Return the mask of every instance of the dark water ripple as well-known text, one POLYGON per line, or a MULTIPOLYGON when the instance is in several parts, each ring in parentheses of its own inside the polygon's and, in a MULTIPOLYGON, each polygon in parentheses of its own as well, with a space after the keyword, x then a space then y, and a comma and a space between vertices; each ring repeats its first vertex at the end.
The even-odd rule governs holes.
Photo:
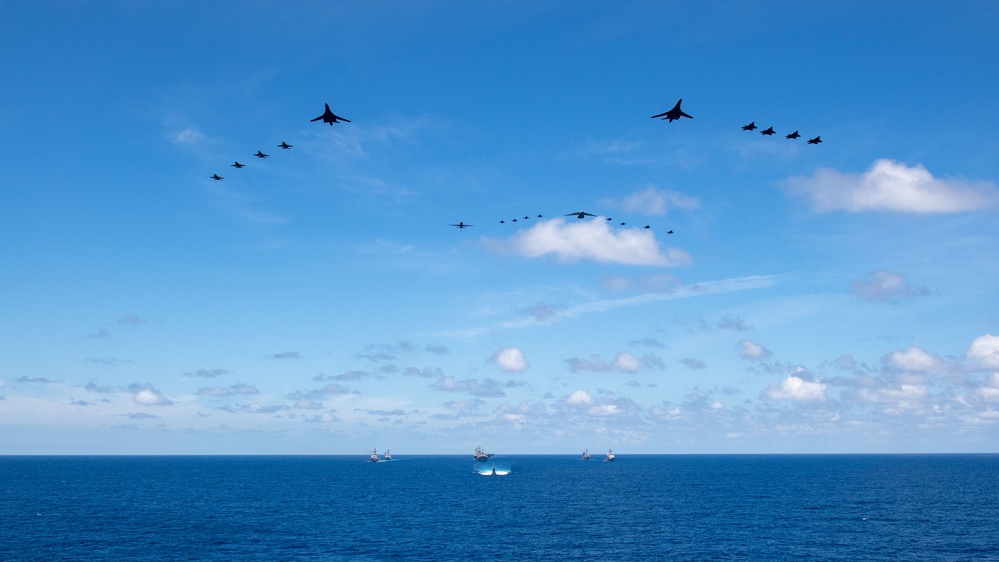
POLYGON ((638 559, 657 560, 999 560, 999 455, 673 456, 622 456, 614 463, 542 456, 497 458, 495 464, 513 469, 507 477, 482 477, 473 472, 474 464, 467 457, 417 457, 376 464, 362 462, 361 457, 0 457, 0 560, 459 560, 477 557, 504 560, 638 559))

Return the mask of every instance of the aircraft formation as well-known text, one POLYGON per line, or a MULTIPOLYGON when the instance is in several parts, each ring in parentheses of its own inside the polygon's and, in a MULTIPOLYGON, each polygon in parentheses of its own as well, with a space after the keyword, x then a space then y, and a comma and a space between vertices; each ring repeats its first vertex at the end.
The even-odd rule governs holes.
MULTIPOLYGON (((671 122, 684 118, 693 119, 693 116, 681 110, 682 98, 680 98, 671 109, 651 117, 671 122)), ((323 114, 310 120, 310 122, 320 121, 331 126, 338 123, 350 123, 350 120, 335 114, 326 102, 323 114)), ((589 217, 597 217, 595 214, 580 210, 564 214, 565 217, 575 217, 580 220, 589 217)), ((460 221, 449 225, 460 230, 474 226, 460 221)), ((746 125, 742 126, 742 131, 753 131, 758 128, 754 120, 746 125)), ((771 126, 760 132, 765 136, 773 136, 778 133, 771 126)), ((801 137, 799 130, 785 135, 785 139, 792 140, 801 137)), ((283 140, 277 147, 284 151, 294 147, 283 140)), ((256 153, 251 155, 264 160, 270 156, 258 149, 256 153)), ((816 145, 822 142, 820 135, 808 140, 808 144, 816 145)), ((230 166, 240 170, 248 166, 235 160, 230 166)), ((216 173, 208 177, 216 181, 221 181, 226 178, 216 173)), ((627 226, 627 221, 620 221, 617 226, 627 226)), ((524 215, 522 220, 530 220, 531 215, 524 215)), ((642 229, 651 230, 651 225, 646 224, 642 229)), ((512 223, 519 222, 516 217, 508 221, 512 223)), ((499 224, 506 224, 506 219, 500 219, 499 224)), ((613 221, 613 217, 605 217, 605 221, 613 221)), ((671 229, 665 232, 670 235, 675 232, 671 229)), ((543 215, 538 213, 535 217, 543 219, 543 215)))
MULTIPOLYGON (((681 110, 682 97, 680 98, 673 107, 665 112, 650 117, 654 119, 657 118, 671 122, 678 120, 682 117, 693 119, 693 117, 681 110)), ((741 127, 743 131, 752 131, 758 128, 754 120, 748 124, 741 127)), ((771 126, 761 131, 761 135, 768 136, 772 136, 778 134, 771 126)), ((799 130, 793 132, 785 135, 785 139, 789 140, 793 140, 801 137, 799 130)), ((816 145, 822 142, 820 135, 808 140, 806 143, 816 145)))
MULTIPOLYGON (((350 122, 349 120, 333 114, 327 102, 325 105, 325 112, 321 115, 309 121, 314 122, 321 120, 325 123, 329 123, 332 127, 333 123, 350 122)), ((291 145, 284 141, 275 146, 283 150, 291 149, 295 145, 291 145)), ((264 153, 258 149, 257 153, 250 155, 262 159, 266 159, 271 155, 264 153)), ((247 165, 237 161, 229 166, 239 169, 247 167, 247 165)), ((208 177, 218 182, 224 180, 225 178, 216 173, 208 177)))

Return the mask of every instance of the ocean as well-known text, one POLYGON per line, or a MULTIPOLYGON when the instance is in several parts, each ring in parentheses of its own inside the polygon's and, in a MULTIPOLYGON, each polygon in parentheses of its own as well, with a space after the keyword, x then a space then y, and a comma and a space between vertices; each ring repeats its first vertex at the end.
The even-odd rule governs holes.
POLYGON ((999 455, 618 455, 616 462, 603 462, 597 454, 588 462, 576 456, 496 456, 488 463, 475 463, 470 456, 398 456, 390 462, 369 463, 366 456, 0 457, 0 560, 331 560, 692 560, 830 561, 999 560, 999 455), (506 475, 480 475, 476 470, 493 468, 506 475))

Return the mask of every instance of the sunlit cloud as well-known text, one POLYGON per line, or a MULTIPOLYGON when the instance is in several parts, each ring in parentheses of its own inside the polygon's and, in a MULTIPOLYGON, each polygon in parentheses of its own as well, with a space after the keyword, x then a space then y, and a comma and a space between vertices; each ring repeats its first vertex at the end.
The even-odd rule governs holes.
POLYGON ((745 359, 760 359, 765 358, 771 355, 771 352, 763 346, 750 340, 746 339, 741 342, 739 347, 740 351, 740 356, 745 359))
POLYGON ((603 263, 668 267, 676 267, 690 264, 692 260, 686 251, 674 248, 660 249, 653 231, 634 228, 614 229, 598 216, 593 220, 567 222, 562 218, 542 221, 504 241, 484 239, 484 244, 492 250, 532 258, 538 258, 551 255, 564 262, 591 260, 603 263))
POLYGON ((498 367, 503 371, 508 372, 522 372, 527 369, 528 365, 523 353, 519 348, 513 347, 506 347, 499 350, 491 357, 490 362, 498 367))
POLYGON ((999 336, 994 336, 991 334, 985 334, 974 339, 970 345, 966 352, 966 357, 974 362, 979 366, 990 369, 999 369, 999 336))
POLYGON ((809 201, 814 211, 822 213, 841 210, 853 213, 876 211, 924 214, 969 212, 990 208, 999 204, 999 193, 994 182, 936 178, 922 165, 910 166, 887 159, 879 159, 863 174, 847 174, 829 169, 820 169, 811 177, 796 177, 786 180, 784 185, 793 194, 809 201))
POLYGON ((816 401, 823 401, 827 400, 826 392, 828 387, 825 383, 814 381, 809 381, 792 374, 787 376, 779 384, 773 385, 767 388, 764 393, 766 396, 774 400, 792 400, 801 402, 816 401))

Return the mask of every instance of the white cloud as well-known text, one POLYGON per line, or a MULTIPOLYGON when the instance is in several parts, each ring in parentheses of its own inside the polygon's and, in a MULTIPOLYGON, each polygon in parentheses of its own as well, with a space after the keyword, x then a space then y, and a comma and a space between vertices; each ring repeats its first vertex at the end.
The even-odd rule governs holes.
POLYGON ((966 352, 966 357, 974 361, 980 366, 991 369, 999 369, 999 336, 994 336, 991 334, 986 334, 973 340, 966 352))
POLYGON ((645 215, 658 216, 663 216, 672 208, 693 209, 700 207, 700 202, 698 198, 685 195, 681 193, 649 187, 649 188, 631 193, 619 201, 608 199, 602 200, 601 203, 613 208, 645 215))
POLYGON ((975 390, 975 394, 985 401, 994 402, 999 402, 999 372, 992 373, 982 386, 975 390))
POLYGON ((898 351, 891 353, 888 357, 888 361, 892 366, 909 371, 927 372, 928 371, 938 371, 945 367, 944 362, 940 359, 931 355, 918 347, 913 346, 904 351, 898 351))
POLYGON ((747 339, 742 341, 740 344, 740 354, 743 359, 759 359, 767 357, 772 353, 761 345, 752 341, 747 339))
POLYGON ((486 246, 498 251, 505 251, 526 257, 535 258, 553 254, 563 261, 586 259, 607 263, 669 267, 691 264, 691 258, 686 251, 674 248, 660 249, 653 231, 635 228, 614 229, 599 217, 594 220, 578 220, 568 223, 563 218, 541 221, 525 231, 521 231, 506 241, 484 240, 486 246))
POLYGON ((999 201, 999 192, 993 182, 935 178, 923 165, 911 166, 885 159, 879 159, 863 174, 846 174, 830 169, 820 169, 811 178, 796 177, 786 180, 785 185, 791 193, 808 199, 816 212, 829 212, 839 210, 855 213, 870 211, 878 211, 912 213, 950 213, 976 211, 995 206, 999 201))
POLYGON ((489 360, 503 371, 508 372, 523 372, 528 366, 522 351, 518 348, 514 347, 506 347, 497 351, 489 360))
POLYGON ((575 406, 588 405, 592 404, 594 401, 593 397, 585 390, 580 389, 574 392, 565 399, 566 404, 575 406))
POLYGON ((133 396, 133 401, 138 404, 143 405, 170 405, 173 403, 162 394, 156 390, 150 387, 138 389, 133 396))
POLYGON ((850 293, 856 296, 873 301, 892 301, 898 298, 926 294, 926 289, 916 290, 912 288, 901 274, 884 270, 878 270, 870 273, 867 279, 856 279, 850 283, 850 293))
POLYGON ((826 396, 827 384, 815 381, 808 381, 793 375, 789 375, 778 385, 769 387, 765 392, 766 396, 774 400, 819 401, 824 401, 828 398, 826 396))

